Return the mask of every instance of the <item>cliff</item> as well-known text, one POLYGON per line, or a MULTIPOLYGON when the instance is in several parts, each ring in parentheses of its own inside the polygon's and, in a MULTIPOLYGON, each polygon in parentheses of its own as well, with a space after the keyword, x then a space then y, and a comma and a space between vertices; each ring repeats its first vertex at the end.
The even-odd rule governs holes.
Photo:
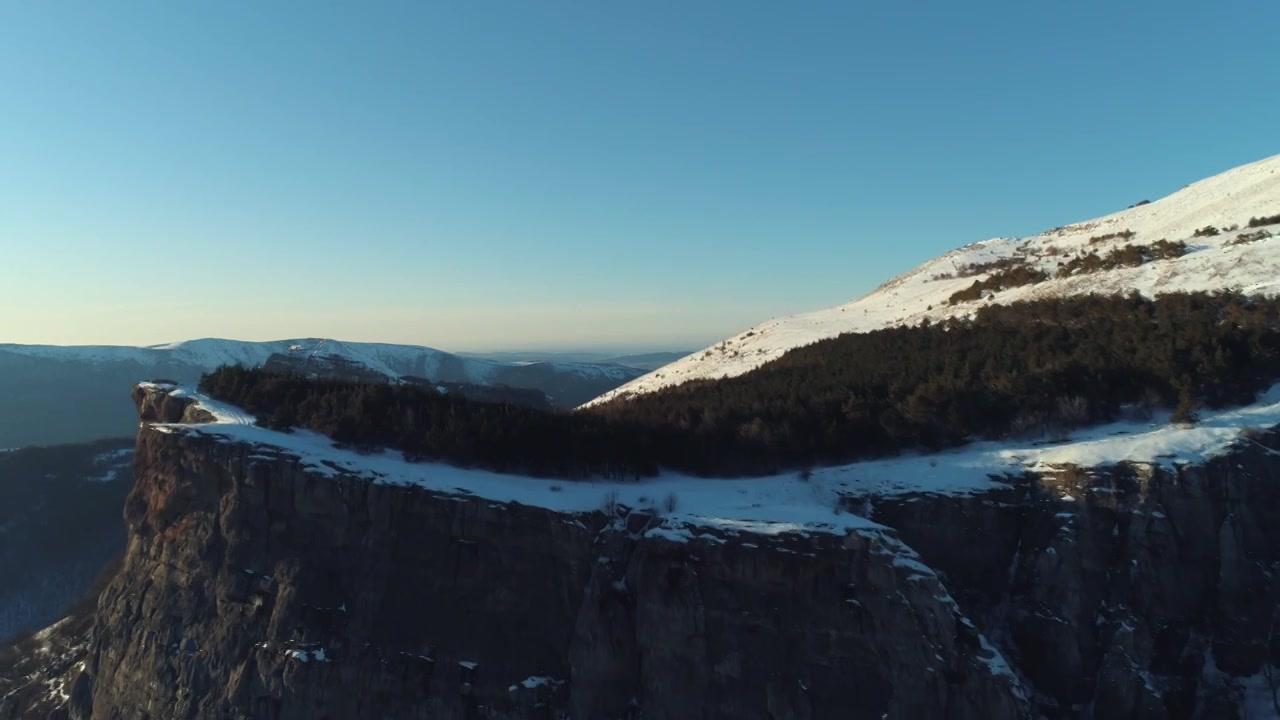
POLYGON ((101 597, 85 670, 75 682, 70 708, 72 717, 411 718, 868 718, 895 717, 1016 718, 1027 710, 1015 679, 932 573, 886 528, 847 514, 852 531, 770 532, 670 525, 656 512, 610 502, 596 512, 565 512, 317 468, 294 454, 170 423, 199 421, 204 410, 158 386, 134 393, 144 421, 136 447, 136 485, 124 512, 131 537, 123 568, 101 597))
MULTIPOLYGON (((1163 453, 1149 462, 1102 462, 1094 440, 1091 468, 1062 461, 1088 454, 1048 448, 1020 473, 969 481, 946 457, 863 465, 773 484, 795 494, 843 486, 823 518, 797 515, 786 493, 715 505, 769 481, 708 481, 688 486, 676 503, 646 503, 646 485, 562 485, 312 448, 318 440, 230 422, 236 412, 159 385, 135 391, 143 425, 136 448, 136 484, 124 511, 130 537, 123 568, 100 597, 94 627, 45 683, 70 697, 59 705, 56 692, 28 710, 80 718, 884 718, 1249 718, 1278 716, 1271 683, 1280 558, 1280 435, 1273 430, 1225 431, 1208 418, 1197 431, 1226 439, 1195 463, 1163 453), (753 522, 741 508, 754 508, 777 521, 753 522)), ((1125 458, 1150 453, 1139 439, 1124 439, 1125 458)))

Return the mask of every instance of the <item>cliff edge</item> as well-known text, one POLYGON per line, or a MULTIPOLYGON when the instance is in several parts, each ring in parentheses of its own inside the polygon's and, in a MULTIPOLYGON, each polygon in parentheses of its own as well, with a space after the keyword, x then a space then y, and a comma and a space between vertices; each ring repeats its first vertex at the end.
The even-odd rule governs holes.
MULTIPOLYGON (((708 521, 632 501, 627 487, 599 484, 589 490, 604 499, 590 510, 541 507, 496 497, 483 472, 471 486, 442 490, 460 470, 325 449, 323 458, 297 448, 327 444, 300 431, 287 437, 254 427, 224 408, 170 386, 148 384, 134 392, 142 419, 136 454, 136 485, 124 511, 131 537, 123 568, 101 596, 84 669, 71 692, 71 717, 400 718, 865 718, 898 717, 1017 718, 1028 713, 1021 686, 1002 657, 967 618, 936 575, 889 528, 835 507, 823 523, 762 523, 726 517, 708 521), (384 470, 379 461, 422 480, 414 483, 384 470)), ((508 477, 550 497, 583 495, 581 484, 508 477)))

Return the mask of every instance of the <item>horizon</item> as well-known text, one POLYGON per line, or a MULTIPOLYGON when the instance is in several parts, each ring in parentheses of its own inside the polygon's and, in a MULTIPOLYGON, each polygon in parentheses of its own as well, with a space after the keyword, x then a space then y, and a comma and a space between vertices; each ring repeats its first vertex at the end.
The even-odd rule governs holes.
POLYGON ((190 343, 209 342, 261 343, 265 344, 304 341, 331 341, 360 344, 382 344, 421 348, 446 352, 454 355, 480 357, 507 355, 519 356, 554 355, 599 356, 604 359, 637 355, 662 354, 692 354, 697 349, 648 346, 591 346, 556 348, 525 347, 510 349, 461 349, 445 348, 419 343, 387 343, 327 337, 276 337, 257 339, 218 337, 201 337, 145 344, 98 343, 92 344, 38 343, 0 342, 0 350, 7 346, 65 348, 117 348, 151 350, 165 350, 171 347, 190 343))
POLYGON ((642 352, 697 350, 766 320, 847 303, 945 251, 991 237, 1022 236, 1108 214, 1277 152, 1271 120, 1280 103, 1263 90, 1280 69, 1266 37, 1280 6, 1258 0, 1213 5, 1087 2, 1060 9, 1002 0, 980 8, 854 7, 829 2, 801 10, 748 1, 729 11, 662 2, 625 8, 509 3, 441 8, 392 1, 362 6, 183 7, 132 2, 65 13, 38 4, 0 8, 0 75, 16 106, 0 120, 0 146, 9 172, 0 174, 0 235, 10 253, 0 270, 0 344, 149 346, 213 336, 255 341, 310 337, 424 346, 467 353, 642 352), (1205 61, 1188 62, 1188 49, 1208 44, 1205 61))

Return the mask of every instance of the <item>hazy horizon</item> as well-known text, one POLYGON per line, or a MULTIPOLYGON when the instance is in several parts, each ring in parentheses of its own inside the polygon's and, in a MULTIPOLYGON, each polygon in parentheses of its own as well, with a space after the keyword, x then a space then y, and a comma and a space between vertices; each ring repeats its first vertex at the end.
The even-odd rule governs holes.
POLYGON ((762 321, 852 301, 892 277, 952 248, 996 236, 1023 235, 1109 213, 1277 151, 1272 119, 1280 102, 1264 91, 1280 70, 1268 33, 1280 18, 1280 5, 1259 0, 1214 4, 1090 1, 1063 7, 1003 0, 977 6, 736 3, 730 8, 657 2, 631 6, 504 2, 439 6, 419 3, 215 5, 87 4, 70 13, 42 3, 0 7, 0 76, 11 102, 0 120, 0 243, 0 343, 149 345, 210 336, 252 340, 310 336, 484 351, 582 348, 702 348, 762 321))
MULTIPOLYGON (((387 343, 399 345, 428 347, 457 355, 478 357, 501 356, 597 356, 601 358, 655 354, 689 354, 707 345, 696 347, 692 346, 676 347, 653 345, 594 345, 541 347, 485 348, 478 349, 442 347, 425 343, 387 343)), ((310 339, 362 343, 383 343, 379 340, 353 340, 349 338, 309 336, 238 338, 234 337, 196 337, 150 343, 28 343, 0 341, 0 345, 63 347, 123 347, 160 348, 187 342, 209 340, 223 340, 267 343, 310 339)))

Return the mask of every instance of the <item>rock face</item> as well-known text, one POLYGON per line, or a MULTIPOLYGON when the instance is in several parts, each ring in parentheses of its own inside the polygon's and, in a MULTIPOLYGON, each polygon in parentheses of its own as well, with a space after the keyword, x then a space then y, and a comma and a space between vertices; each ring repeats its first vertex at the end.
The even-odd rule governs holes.
MULTIPOLYGON (((885 529, 804 536, 668 532, 656 516, 622 507, 578 515, 348 477, 330 477, 257 446, 178 428, 145 426, 137 438, 135 486, 125 512, 130 538, 123 568, 102 594, 80 670, 58 677, 72 718, 762 718, 1246 718, 1279 716, 1267 677, 1280 649, 1273 632, 1280 595, 1280 454, 1278 433, 1252 433, 1228 453, 1200 465, 1054 469, 978 494, 846 498, 885 529)), ((198 409, 158 388, 135 394, 143 419, 165 422, 198 420, 198 409)))
MULTIPOLYGON (((348 478, 324 477, 252 446, 167 428, 144 427, 138 438, 135 488, 124 512, 131 536, 123 568, 101 596, 85 669, 71 692, 73 718, 346 718, 870 718, 895 717, 1016 718, 1026 715, 1020 686, 933 575, 892 534, 879 532, 782 538, 706 534, 685 538, 651 531, 658 518, 623 508, 578 516, 348 478)), ((182 399, 140 390, 136 398, 146 420, 192 419, 182 399)))
MULTIPOLYGON (((1280 456, 1280 434, 1273 431, 1243 437, 1232 452, 1202 464, 1169 467, 1123 466, 1089 470, 1065 468, 1023 481, 1006 493, 963 499, 929 496, 878 500, 876 520, 890 526, 946 579, 947 587, 979 626, 1001 640, 1007 655, 1038 695, 1040 711, 1051 717, 1141 718, 1246 717, 1235 678, 1261 678, 1280 658, 1280 456)), ((1280 717, 1274 689, 1266 687, 1262 717, 1280 717)))

